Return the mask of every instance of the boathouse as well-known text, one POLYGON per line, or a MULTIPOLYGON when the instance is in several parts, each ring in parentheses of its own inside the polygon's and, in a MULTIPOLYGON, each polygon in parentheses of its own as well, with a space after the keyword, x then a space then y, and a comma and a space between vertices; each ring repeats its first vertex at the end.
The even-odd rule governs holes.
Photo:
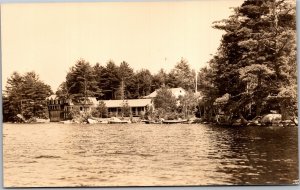
POLYGON ((87 112, 91 111, 92 107, 96 107, 98 104, 98 102, 95 97, 89 97, 81 99, 79 99, 75 102, 70 99, 66 99, 60 98, 56 95, 51 95, 51 96, 47 98, 47 102, 49 114, 50 121, 52 122, 56 122, 64 120, 70 119, 70 114, 72 110, 77 110, 80 112, 87 112))
POLYGON ((59 99, 57 95, 51 95, 51 96, 47 98, 47 102, 49 114, 50 121, 53 122, 57 122, 65 119, 66 112, 65 114, 64 110, 65 104, 67 104, 67 102, 65 100, 59 99))

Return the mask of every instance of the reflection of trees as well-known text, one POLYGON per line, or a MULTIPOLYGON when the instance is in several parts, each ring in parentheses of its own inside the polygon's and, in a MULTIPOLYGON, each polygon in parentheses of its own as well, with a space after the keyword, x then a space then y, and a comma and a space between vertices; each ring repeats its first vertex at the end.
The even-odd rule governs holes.
POLYGON ((232 174, 233 176, 234 184, 266 184, 293 183, 298 177, 298 161, 297 128, 246 128, 242 129, 234 129, 230 132, 232 137, 229 150, 230 154, 225 156, 222 165, 219 169, 219 172, 232 174))

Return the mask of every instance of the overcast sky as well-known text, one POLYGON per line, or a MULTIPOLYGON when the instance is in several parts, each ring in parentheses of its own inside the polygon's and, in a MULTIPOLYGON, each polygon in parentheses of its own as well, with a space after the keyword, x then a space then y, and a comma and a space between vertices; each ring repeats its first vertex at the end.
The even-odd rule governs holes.
POLYGON ((69 68, 75 64, 78 59, 84 58, 93 65, 98 62, 104 66, 110 59, 119 65, 123 60, 129 63, 131 67, 137 70, 145 68, 154 73, 163 68, 168 72, 183 57, 187 59, 192 68, 197 70, 206 65, 211 57, 217 50, 223 32, 212 28, 212 22, 227 18, 234 12, 230 7, 236 7, 242 4, 243 0, 198 0, 200 1, 158 2, 115 2, 83 3, 54 3, 26 4, 5 4, 1 6, 2 54, 2 81, 5 86, 8 77, 15 71, 22 73, 30 71, 35 71, 45 83, 51 85, 53 91, 56 91, 60 83, 64 81, 69 68))

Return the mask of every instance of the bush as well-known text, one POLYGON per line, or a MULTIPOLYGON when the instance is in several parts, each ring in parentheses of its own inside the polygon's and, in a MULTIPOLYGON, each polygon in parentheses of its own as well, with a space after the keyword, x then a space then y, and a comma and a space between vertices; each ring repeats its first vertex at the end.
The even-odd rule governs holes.
POLYGON ((97 107, 96 108, 92 108, 91 113, 92 116, 94 117, 107 118, 108 116, 108 109, 103 101, 100 101, 97 107))
POLYGON ((70 110, 72 111, 69 111, 68 116, 69 119, 73 119, 79 116, 80 115, 80 111, 79 107, 74 107, 70 110))

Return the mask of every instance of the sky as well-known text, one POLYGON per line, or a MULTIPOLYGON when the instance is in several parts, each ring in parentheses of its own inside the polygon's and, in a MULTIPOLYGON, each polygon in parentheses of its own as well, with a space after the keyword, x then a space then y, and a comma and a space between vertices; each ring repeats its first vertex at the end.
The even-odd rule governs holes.
POLYGON ((234 11, 229 8, 240 6, 243 0, 199 0, 196 1, 135 2, 103 2, 81 3, 43 3, 1 4, 2 66, 2 82, 4 87, 9 76, 15 71, 22 73, 34 71, 39 75, 41 80, 50 85, 54 92, 65 79, 67 72, 81 58, 85 59, 92 65, 99 63, 104 66, 109 60, 113 60, 118 66, 124 60, 135 70, 148 69, 154 74, 162 68, 169 72, 183 57, 188 61, 192 69, 198 70, 206 65, 219 46, 223 32, 212 28, 213 22, 228 18, 234 11))

